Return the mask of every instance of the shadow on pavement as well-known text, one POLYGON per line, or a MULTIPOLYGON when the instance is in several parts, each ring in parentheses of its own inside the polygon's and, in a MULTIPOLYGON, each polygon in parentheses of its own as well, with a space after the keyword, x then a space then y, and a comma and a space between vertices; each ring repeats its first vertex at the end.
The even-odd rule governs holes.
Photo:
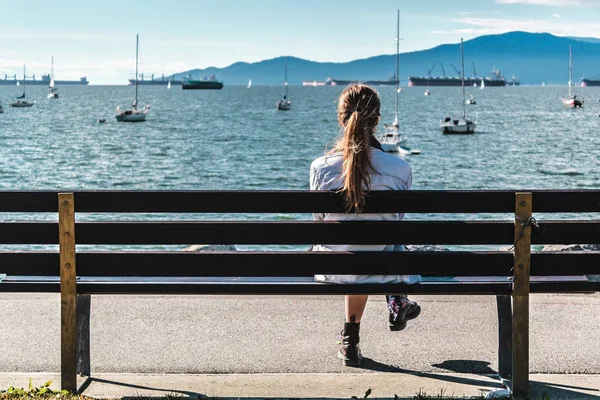
MULTIPOLYGON (((199 399, 208 397, 199 393, 187 391, 176 390, 139 385, 132 384, 108 380, 104 379, 94 378, 89 378, 90 383, 86 386, 94 382, 104 384, 126 387, 135 389, 146 390, 150 390, 168 393, 171 395, 167 397, 173 397, 182 398, 186 396, 190 398, 199 399)), ((121 398, 122 400, 131 399, 138 399, 141 397, 146 400, 157 399, 165 399, 165 396, 155 396, 157 397, 149 396, 126 396, 121 398)))

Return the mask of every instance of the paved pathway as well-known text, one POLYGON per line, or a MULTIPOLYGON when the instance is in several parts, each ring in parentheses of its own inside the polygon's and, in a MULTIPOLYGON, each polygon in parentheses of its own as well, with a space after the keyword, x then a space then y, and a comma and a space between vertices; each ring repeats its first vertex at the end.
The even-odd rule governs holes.
MULTIPOLYGON (((261 296, 96 296, 92 298, 91 332, 92 371, 116 373, 354 373, 378 371, 424 373, 493 373, 496 369, 497 328, 495 298, 490 296, 413 296, 423 307, 422 315, 401 332, 388 332, 386 326, 386 311, 383 296, 371 297, 362 326, 361 344, 367 360, 363 369, 350 369, 341 366, 336 357, 338 336, 343 322, 343 298, 330 296, 261 296)), ((600 295, 531 295, 531 373, 600 374, 600 295)), ((59 346, 59 300, 56 294, 0 294, 0 372, 58 371, 60 363, 59 346)))

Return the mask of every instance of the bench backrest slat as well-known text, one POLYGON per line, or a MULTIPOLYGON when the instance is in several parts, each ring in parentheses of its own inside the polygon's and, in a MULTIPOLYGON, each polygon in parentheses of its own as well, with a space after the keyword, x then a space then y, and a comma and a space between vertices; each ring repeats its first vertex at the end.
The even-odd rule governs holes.
POLYGON ((76 224, 77 244, 164 244, 253 244, 270 245, 293 244, 307 245, 320 243, 325 244, 453 244, 475 245, 492 244, 512 244, 514 226, 512 222, 482 221, 442 221, 438 222, 426 221, 360 221, 330 222, 296 221, 290 222, 268 221, 226 221, 212 222, 208 221, 164 222, 157 221, 149 222, 81 222, 76 224))
POLYGON ((58 222, 43 222, 33 221, 31 222, 0 222, 0 244, 58 244, 59 240, 58 233, 58 222))

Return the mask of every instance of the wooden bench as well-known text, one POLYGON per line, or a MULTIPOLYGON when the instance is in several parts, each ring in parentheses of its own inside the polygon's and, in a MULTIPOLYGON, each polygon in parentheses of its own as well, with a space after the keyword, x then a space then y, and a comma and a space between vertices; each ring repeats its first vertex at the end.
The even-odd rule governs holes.
POLYGON ((564 276, 600 274, 600 252, 532 252, 532 247, 544 244, 600 244, 600 223, 596 220, 534 221, 531 213, 587 213, 600 211, 600 191, 437 191, 379 192, 370 194, 365 212, 398 212, 422 214, 418 220, 386 221, 317 222, 308 219, 311 212, 341 212, 341 195, 329 192, 285 191, 83 192, 69 193, 47 192, 0 192, 0 213, 24 213, 34 221, 0 223, 0 243, 7 245, 53 245, 60 250, 26 250, 0 250, 0 292, 61 292, 61 381, 63 390, 77 391, 77 374, 90 377, 89 319, 90 295, 111 294, 379 294, 396 293, 419 294, 472 294, 497 296, 499 328, 499 376, 515 394, 526 395, 528 391, 529 339, 529 293, 600 292, 600 283, 586 280, 563 280, 564 276), (75 245, 187 245, 192 244, 279 245, 304 245, 301 249, 282 251, 253 251, 206 253, 175 251, 138 250, 134 251, 78 250, 75 245), (369 244, 474 245, 497 249, 513 245, 513 251, 333 252, 306 252, 307 245, 314 244, 369 244), (338 285, 314 283, 313 274, 419 274, 425 277, 447 277, 448 281, 432 280, 412 285, 390 284, 338 285), (304 219, 290 220, 268 218, 283 213, 302 214, 304 219), (476 214, 479 219, 463 218, 439 219, 441 214, 476 214), (486 213, 510 215, 510 220, 490 220, 480 218, 486 213), (139 214, 177 215, 164 220, 145 220, 139 214), (231 219, 231 214, 255 214, 263 219, 231 219), (101 216, 104 220, 84 220, 87 213, 101 216), (50 220, 41 213, 58 213, 58 221, 50 220), (193 220, 182 220, 180 214, 192 214, 193 220))

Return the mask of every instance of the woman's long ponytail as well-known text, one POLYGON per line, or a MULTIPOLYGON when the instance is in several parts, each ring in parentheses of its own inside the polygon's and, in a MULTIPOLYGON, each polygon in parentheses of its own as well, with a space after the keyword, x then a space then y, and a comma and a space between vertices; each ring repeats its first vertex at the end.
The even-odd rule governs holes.
POLYGON ((370 183, 370 173, 375 170, 372 164, 369 144, 378 122, 380 104, 376 91, 365 85, 352 85, 345 89, 340 96, 338 107, 338 118, 344 130, 343 136, 334 149, 343 153, 343 165, 342 170, 343 186, 340 191, 344 194, 345 206, 347 212, 353 211, 358 214, 363 211, 366 201, 366 193, 369 189, 370 183))

